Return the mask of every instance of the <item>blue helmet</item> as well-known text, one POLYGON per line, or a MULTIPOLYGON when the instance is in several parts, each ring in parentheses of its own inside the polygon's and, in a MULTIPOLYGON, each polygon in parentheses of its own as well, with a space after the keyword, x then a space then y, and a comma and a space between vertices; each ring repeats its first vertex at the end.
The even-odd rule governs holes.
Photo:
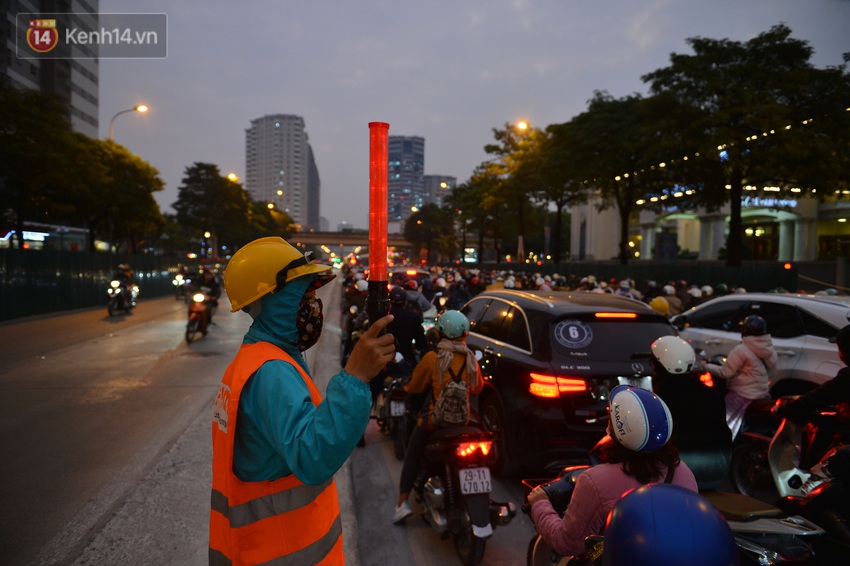
POLYGON ((451 340, 458 338, 462 336, 469 331, 470 325, 468 318, 463 314, 456 310, 448 310, 441 314, 437 320, 436 326, 441 333, 447 338, 451 340))
POLYGON ((731 529, 722 515, 707 499, 695 492, 676 485, 660 483, 642 486, 626 493, 616 504, 609 515, 606 528, 602 561, 603 566, 609 566, 626 564, 630 566, 662 566, 686 564, 690 566, 729 566, 739 564, 739 556, 731 529))
POLYGON ((741 330, 742 336, 761 336, 767 334, 767 325, 765 320, 761 317, 757 315, 749 315, 741 322, 741 330))
POLYGON ((637 452, 655 452, 667 443, 672 433, 673 421, 668 407, 660 397, 646 389, 630 386, 617 386, 611 391, 609 406, 610 412, 609 417, 613 431, 611 436, 628 449, 637 452))

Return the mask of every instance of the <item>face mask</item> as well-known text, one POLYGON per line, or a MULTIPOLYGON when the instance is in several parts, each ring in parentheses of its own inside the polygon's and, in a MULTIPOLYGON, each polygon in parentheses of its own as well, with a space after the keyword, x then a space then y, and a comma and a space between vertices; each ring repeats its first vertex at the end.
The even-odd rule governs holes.
POLYGON ((315 296, 307 298, 306 296, 302 298, 298 311, 296 321, 296 325, 298 333, 298 343, 300 351, 305 351, 314 345, 318 341, 322 331, 323 322, 322 301, 315 296))

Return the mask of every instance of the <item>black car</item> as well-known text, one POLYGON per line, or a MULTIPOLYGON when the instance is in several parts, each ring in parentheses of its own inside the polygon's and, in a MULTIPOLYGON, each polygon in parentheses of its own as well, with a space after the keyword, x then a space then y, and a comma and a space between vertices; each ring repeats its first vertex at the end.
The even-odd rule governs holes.
POLYGON ((652 342, 660 336, 677 334, 670 322, 643 302, 613 295, 587 292, 558 292, 494 290, 481 292, 460 310, 470 319, 469 348, 481 353, 480 362, 486 386, 479 398, 480 424, 498 434, 493 456, 495 470, 503 472, 507 463, 522 463, 533 467, 554 469, 587 462, 589 451, 604 434, 607 424, 607 405, 609 393, 616 385, 627 383, 651 387, 648 355, 652 342))

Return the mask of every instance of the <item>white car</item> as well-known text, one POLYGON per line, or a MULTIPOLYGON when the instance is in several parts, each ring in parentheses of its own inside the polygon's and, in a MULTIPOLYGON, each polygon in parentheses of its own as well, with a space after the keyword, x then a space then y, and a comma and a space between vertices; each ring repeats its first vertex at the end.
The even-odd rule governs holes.
POLYGON ((696 351, 703 350, 707 356, 726 355, 741 341, 740 323, 748 315, 755 314, 764 318, 778 356, 777 366, 770 372, 772 397, 799 394, 834 377, 843 364, 839 359, 836 345, 828 341, 842 328, 850 323, 850 296, 756 293, 746 293, 717 297, 672 318, 671 322, 678 330, 681 337, 689 341, 696 351))

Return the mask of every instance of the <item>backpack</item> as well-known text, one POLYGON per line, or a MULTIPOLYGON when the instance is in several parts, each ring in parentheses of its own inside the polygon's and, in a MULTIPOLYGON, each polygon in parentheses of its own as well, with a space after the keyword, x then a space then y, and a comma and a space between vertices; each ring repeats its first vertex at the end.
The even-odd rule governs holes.
POLYGON ((459 374, 455 374, 450 366, 448 370, 452 377, 446 384, 435 404, 432 416, 434 424, 441 427, 464 426, 469 422, 469 405, 468 386, 461 378, 466 367, 465 362, 459 374))

